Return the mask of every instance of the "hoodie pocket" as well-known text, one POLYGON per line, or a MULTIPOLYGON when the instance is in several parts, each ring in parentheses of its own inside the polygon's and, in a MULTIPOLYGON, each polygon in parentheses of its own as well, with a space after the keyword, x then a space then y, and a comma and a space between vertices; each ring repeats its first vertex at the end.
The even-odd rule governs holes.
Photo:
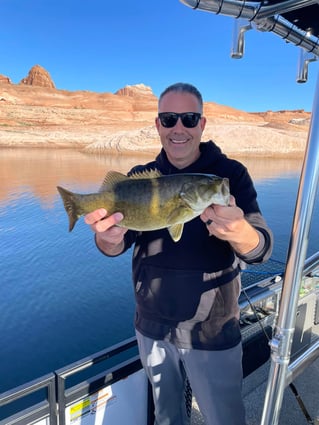
POLYGON ((212 303, 217 301, 216 310, 216 314, 223 314, 223 300, 220 296, 219 291, 213 291, 215 296, 212 297, 213 282, 203 278, 203 272, 191 270, 184 271, 178 270, 166 270, 149 265, 144 265, 141 270, 138 280, 135 286, 135 294, 137 303, 140 311, 145 317, 177 322, 188 320, 195 319, 199 316, 202 318, 207 317, 212 307, 212 303), (198 311, 199 307, 202 311, 198 311), (205 303, 206 294, 207 298, 205 303))

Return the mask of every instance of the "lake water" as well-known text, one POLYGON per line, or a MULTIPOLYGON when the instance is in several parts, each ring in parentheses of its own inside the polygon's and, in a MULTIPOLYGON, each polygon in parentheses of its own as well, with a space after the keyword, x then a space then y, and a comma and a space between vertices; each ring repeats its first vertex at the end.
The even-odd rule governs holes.
MULTIPOLYGON (((1 339, 0 360, 0 392, 16 386, 73 362, 133 335, 133 313, 134 309, 130 262, 131 252, 119 257, 111 259, 100 254, 95 247, 92 234, 81 218, 72 233, 68 233, 68 219, 56 189, 57 184, 84 193, 98 189, 107 171, 116 170, 125 172, 135 164, 147 162, 151 157, 141 157, 113 155, 105 156, 94 156, 71 150, 23 149, 0 149, 0 257, 1 267, 0 282, 0 335, 1 339)), ((297 159, 283 159, 255 158, 241 160, 248 168, 258 191, 258 200, 264 215, 275 234, 275 246, 272 259, 284 261, 286 257, 302 161, 297 159)), ((317 199, 311 229, 308 256, 319 249, 319 208, 317 199)))

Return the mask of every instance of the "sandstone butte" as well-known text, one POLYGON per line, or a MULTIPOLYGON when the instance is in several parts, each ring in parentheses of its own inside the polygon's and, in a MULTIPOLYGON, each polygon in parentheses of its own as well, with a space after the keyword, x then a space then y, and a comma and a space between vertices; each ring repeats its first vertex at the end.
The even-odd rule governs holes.
MULTIPOLYGON (((0 147, 33 147, 74 148, 102 154, 107 152, 132 153, 158 153, 160 145, 154 122, 157 110, 157 98, 150 87, 140 84, 125 87, 114 93, 99 93, 87 91, 69 91, 57 89, 48 72, 36 64, 18 84, 13 84, 9 77, 0 75, 0 147)), ((250 113, 212 102, 204 102, 204 114, 208 118, 203 140, 213 139, 227 154, 241 155, 286 156, 300 156, 304 153, 310 121, 310 113, 303 110, 271 111, 250 113)))

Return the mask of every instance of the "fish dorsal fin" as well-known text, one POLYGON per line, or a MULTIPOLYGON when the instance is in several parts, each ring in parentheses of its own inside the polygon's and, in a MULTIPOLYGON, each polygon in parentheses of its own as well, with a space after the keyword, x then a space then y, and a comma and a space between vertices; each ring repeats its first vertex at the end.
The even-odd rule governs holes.
POLYGON ((180 239, 182 235, 183 231, 184 224, 182 222, 181 224, 177 224, 169 227, 168 229, 169 233, 172 238, 174 242, 178 242, 180 239))
POLYGON ((152 179, 153 178, 157 178, 162 176, 162 174, 159 170, 155 169, 151 169, 153 170, 146 170, 139 172, 134 172, 131 176, 130 174, 130 178, 135 179, 141 179, 148 178, 152 179))
POLYGON ((105 177, 101 187, 99 191, 101 192, 114 187, 114 185, 121 181, 124 181, 128 179, 129 178, 125 175, 119 172, 115 171, 109 171, 105 177))
POLYGON ((140 172, 136 172, 129 176, 129 177, 126 175, 116 171, 109 171, 104 179, 104 180, 100 189, 99 192, 105 191, 111 189, 118 183, 122 181, 125 181, 129 179, 141 179, 150 178, 148 179, 157 178, 163 175, 161 173, 160 171, 156 169, 151 169, 153 170, 145 170, 140 172))

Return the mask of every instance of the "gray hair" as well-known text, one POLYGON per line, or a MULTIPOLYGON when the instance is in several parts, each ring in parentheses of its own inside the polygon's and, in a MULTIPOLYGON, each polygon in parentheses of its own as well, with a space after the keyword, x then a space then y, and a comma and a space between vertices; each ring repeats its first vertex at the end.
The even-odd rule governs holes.
POLYGON ((203 99, 201 94, 198 89, 194 86, 188 83, 184 83, 180 82, 169 86, 162 92, 159 98, 158 103, 159 104, 164 96, 168 93, 173 92, 186 93, 194 95, 197 99, 200 107, 201 113, 203 109, 203 99))

